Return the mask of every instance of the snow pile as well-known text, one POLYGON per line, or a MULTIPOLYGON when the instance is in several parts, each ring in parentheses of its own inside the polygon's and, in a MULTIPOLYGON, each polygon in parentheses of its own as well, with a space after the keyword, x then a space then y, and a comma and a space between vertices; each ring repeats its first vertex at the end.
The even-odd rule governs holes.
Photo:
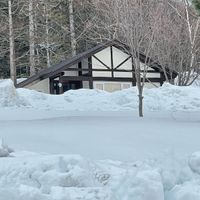
MULTIPOLYGON (((138 101, 137 88, 135 87, 128 89, 111 93, 99 90, 79 89, 81 90, 71 90, 66 92, 62 95, 53 95, 45 94, 32 90, 24 89, 20 89, 22 88, 16 90, 10 80, 6 80, 4 81, 0 81, 0 107, 20 106, 24 106, 31 107, 38 109, 70 110, 79 111, 121 111, 138 110, 138 101)), ((149 89, 145 88, 144 91, 144 109, 147 111, 200 111, 200 91, 198 87, 194 86, 189 86, 185 87, 175 86, 168 84, 164 84, 162 87, 149 89)))
MULTIPOLYGON (((104 91, 83 89, 77 90, 71 90, 66 92, 62 95, 51 95, 45 94, 31 90, 23 89, 19 89, 17 90, 21 97, 25 99, 30 103, 32 107, 39 109, 71 110, 82 111, 121 111, 138 110, 138 103, 137 88, 135 87, 133 88, 127 89, 120 91, 109 93, 104 91)), ((185 87, 174 86, 169 84, 165 84, 160 88, 144 89, 144 107, 146 111, 200 111, 200 92, 199 88, 191 86, 185 87)))
POLYGON ((10 80, 0 80, 0 107, 9 107, 18 106, 16 107, 23 106, 27 106, 28 104, 17 92, 14 86, 12 81, 10 80))
POLYGON ((200 200, 200 177, 191 171, 186 159, 180 160, 174 160, 169 156, 166 163, 159 162, 162 160, 153 160, 139 161, 132 163, 122 163, 118 161, 113 161, 109 160, 103 161, 97 161, 87 160, 82 157, 74 155, 44 155, 24 153, 16 153, 14 158, 1 158, 0 167, 0 194, 1 200, 33 200, 37 199, 44 200, 119 200, 123 199, 126 200, 147 200, 151 199, 156 200, 200 200), (173 178, 170 187, 167 178, 173 178))
POLYGON ((151 111, 155 110, 174 111, 200 111, 200 92, 199 88, 191 86, 176 86, 169 84, 165 83, 161 88, 146 89, 144 92, 144 97, 145 97, 144 101, 144 105, 147 110, 151 110, 151 111))
POLYGON ((9 148, 7 144, 4 143, 3 139, 0 139, 0 157, 8 157, 10 154, 11 153, 13 152, 13 149, 9 148))
POLYGON ((37 199, 44 200, 65 200, 63 199, 72 200, 112 200, 112 196, 111 192, 106 190, 100 181, 95 178, 95 164, 86 160, 79 156, 36 156, 32 155, 30 159, 28 156, 22 156, 10 159, 8 158, 5 160, 1 160, 0 165, 0 196, 1 200, 15 199, 26 200, 33 200, 37 199))
POLYGON ((156 200, 164 200, 164 195, 161 177, 157 171, 150 169, 137 169, 136 167, 127 165, 123 166, 118 165, 118 162, 108 163, 110 162, 96 162, 85 159, 79 156, 66 156, 62 155, 58 156, 42 156, 32 155, 30 159, 28 156, 22 156, 4 160, 0 162, 0 194, 1 200, 17 199, 24 200, 33 200, 37 199, 44 200, 112 200, 125 199, 130 200, 134 199, 141 200, 149 200, 149 198, 156 200))

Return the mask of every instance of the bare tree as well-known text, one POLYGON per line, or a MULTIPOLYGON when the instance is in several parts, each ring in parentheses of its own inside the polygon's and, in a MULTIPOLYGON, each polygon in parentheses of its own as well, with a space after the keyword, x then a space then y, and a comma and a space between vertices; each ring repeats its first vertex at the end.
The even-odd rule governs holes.
POLYGON ((157 28, 157 11, 154 7, 154 1, 149 0, 143 1, 145 0, 106 0, 100 1, 96 0, 95 3, 96 10, 100 11, 96 15, 97 20, 95 21, 94 28, 97 33, 97 37, 101 40, 107 40, 116 39, 122 43, 127 45, 127 47, 124 47, 127 52, 132 55, 135 70, 136 84, 138 89, 139 109, 139 116, 143 118, 143 91, 146 79, 147 70, 151 60, 153 48, 155 44, 155 35, 157 28), (141 59, 141 54, 145 55, 145 59, 143 65, 140 60, 141 59))
MULTIPOLYGON (((199 19, 193 8, 192 8, 187 0, 178 1, 170 0, 164 0, 166 1, 161 1, 159 10, 162 14, 162 16, 158 22, 158 33, 156 36, 156 57, 158 61, 162 66, 166 66, 170 69, 178 73, 176 84, 181 85, 188 85, 192 84, 194 80, 198 77, 199 69, 198 60, 199 56, 200 42, 200 34, 199 19)), ((165 68, 163 68, 165 75, 166 79, 170 72, 166 72, 165 68)))

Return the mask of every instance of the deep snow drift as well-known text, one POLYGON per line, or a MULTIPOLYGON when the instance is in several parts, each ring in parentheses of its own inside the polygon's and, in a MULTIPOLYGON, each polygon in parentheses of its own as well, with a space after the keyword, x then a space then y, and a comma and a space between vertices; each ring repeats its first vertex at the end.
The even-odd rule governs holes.
MULTIPOLYGON (((27 107, 37 109, 63 110, 84 111, 120 111, 137 110, 138 104, 137 89, 136 87, 124 90, 111 93, 99 90, 89 90, 87 89, 73 90, 66 92, 62 95, 51 95, 45 94, 31 90, 25 89, 15 89, 11 81, 9 80, 0 81, 0 107, 8 107, 12 106, 19 107, 27 107)), ((164 84, 161 88, 145 89, 144 92, 144 110, 149 111, 200 111, 200 89, 194 84, 193 86, 185 87, 181 87, 175 86, 168 84, 164 84)))
POLYGON ((199 88, 194 86, 186 87, 179 87, 166 84, 160 89, 145 89, 145 119, 137 118, 137 88, 111 93, 94 90, 87 90, 71 91, 59 96, 53 96, 25 89, 15 89, 11 81, 7 80, 0 83, 0 138, 4 138, 9 147, 4 142, 0 142, 0 152, 7 153, 3 155, 9 157, 0 157, 0 200, 134 200, 200 200, 200 95, 199 88), (10 147, 14 147, 15 152, 10 154, 10 147))

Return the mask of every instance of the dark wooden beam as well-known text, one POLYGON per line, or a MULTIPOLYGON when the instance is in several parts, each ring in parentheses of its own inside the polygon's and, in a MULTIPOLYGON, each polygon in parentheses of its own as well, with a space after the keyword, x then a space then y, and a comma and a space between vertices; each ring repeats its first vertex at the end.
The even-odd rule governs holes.
MULTIPOLYGON (((110 69, 91 69, 93 70, 87 69, 83 69, 73 68, 69 68, 64 71, 80 71, 84 72, 87 71, 85 72, 89 71, 87 72, 94 71, 109 72, 112 70, 110 69)), ((113 69, 114 72, 134 72, 134 70, 130 70, 120 69, 113 69)), ((151 71, 147 71, 147 73, 152 73, 150 74, 159 73, 153 70, 149 70, 151 71)), ((145 71, 141 70, 142 73, 145 71)))
MULTIPOLYGON (((96 71, 107 72, 111 72, 111 69, 90 69, 92 70, 88 69, 82 69, 74 68, 70 68, 65 70, 66 71, 80 71, 85 72, 86 71, 91 72, 89 71, 95 72, 96 71)), ((132 70, 122 70, 124 69, 120 70, 122 69, 117 70, 119 69, 115 70, 115 69, 112 71, 117 72, 132 72, 132 70)))
POLYGON ((113 53, 113 47, 111 45, 110 47, 111 61, 111 74, 113 78, 114 76, 114 70, 113 72, 114 66, 113 53))
MULTIPOLYGON (((91 55, 88 59, 88 65, 89 73, 89 77, 92 77, 93 73, 92 75, 92 58, 91 55)), ((93 80, 91 79, 89 79, 89 88, 92 89, 93 89, 93 80)))
POLYGON ((78 73, 80 77, 82 74, 82 61, 78 63, 78 70, 79 68, 78 73))
POLYGON ((53 80, 55 79, 51 78, 49 79, 49 83, 50 89, 49 87, 50 92, 49 90, 50 94, 54 94, 54 85, 53 80))
POLYGON ((135 70, 133 58, 131 55, 132 70, 132 86, 136 86, 136 81, 135 70))
MULTIPOLYGON (((108 81, 125 82, 132 82, 133 80, 133 78, 116 77, 112 78, 114 77, 95 77, 79 76, 64 76, 60 77, 60 79, 61 84, 62 82, 71 81, 108 81)), ((149 78, 144 81, 146 82, 160 82, 160 78, 149 78)), ((143 78, 141 78, 141 81, 143 81, 143 78)))

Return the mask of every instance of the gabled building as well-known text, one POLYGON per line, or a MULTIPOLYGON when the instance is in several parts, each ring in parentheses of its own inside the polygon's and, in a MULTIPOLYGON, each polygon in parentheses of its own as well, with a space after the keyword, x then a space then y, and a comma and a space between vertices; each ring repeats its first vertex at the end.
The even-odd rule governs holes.
MULTIPOLYGON (((58 64, 46 69, 18 84, 17 87, 23 87, 28 88, 47 93, 54 94, 61 94, 66 91, 72 89, 78 89, 82 88, 93 89, 98 89, 107 91, 111 92, 114 91, 128 88, 136 85, 135 71, 134 66, 133 57, 128 53, 124 49, 123 44, 117 41, 110 41, 103 44, 99 44, 99 45, 58 64)), ((144 55, 140 53, 139 58, 142 66, 147 72, 145 80, 145 87, 158 87, 162 85, 165 80, 164 72, 163 71, 163 67, 158 64, 153 62, 152 60, 148 60, 148 66, 145 66, 145 62, 148 58, 144 55)), ((165 68, 166 71, 169 77, 168 78, 174 79, 177 74, 165 68)), ((141 74, 142 77, 142 71, 141 74)))

